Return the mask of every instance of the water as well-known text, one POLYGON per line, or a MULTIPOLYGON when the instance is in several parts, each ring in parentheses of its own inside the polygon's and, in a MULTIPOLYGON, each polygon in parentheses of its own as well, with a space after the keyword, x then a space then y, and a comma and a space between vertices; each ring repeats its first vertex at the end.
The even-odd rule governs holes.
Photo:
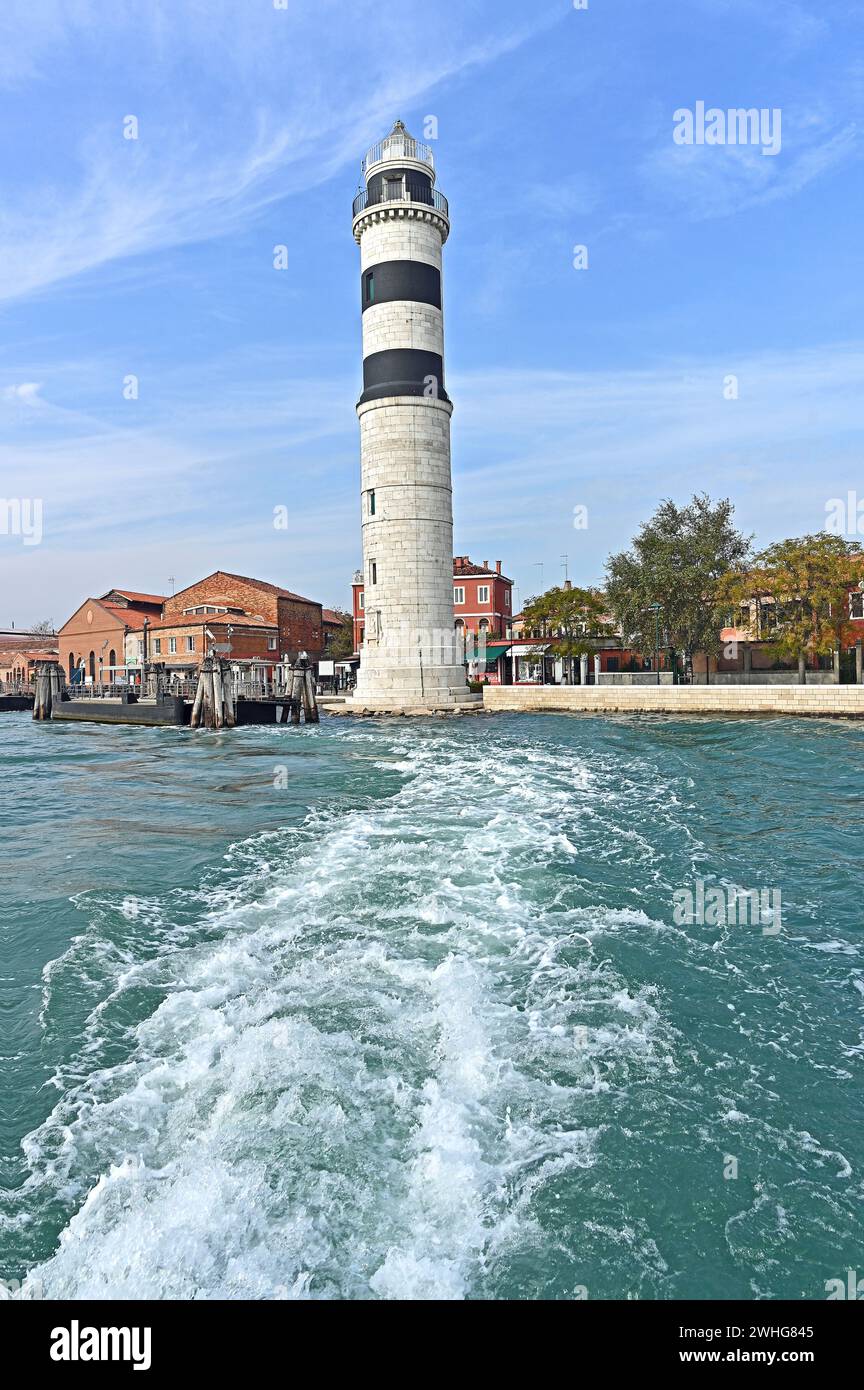
POLYGON ((862 1244, 862 782, 864 730, 842 722, 521 716, 434 722, 325 720, 318 728, 245 729, 223 734, 60 725, 0 716, 4 894, 0 927, 0 1279, 29 1278, 47 1297, 376 1299, 627 1298, 825 1298, 824 1281, 864 1267, 862 1244), (672 893, 696 881, 782 889, 784 931, 674 924, 672 893))

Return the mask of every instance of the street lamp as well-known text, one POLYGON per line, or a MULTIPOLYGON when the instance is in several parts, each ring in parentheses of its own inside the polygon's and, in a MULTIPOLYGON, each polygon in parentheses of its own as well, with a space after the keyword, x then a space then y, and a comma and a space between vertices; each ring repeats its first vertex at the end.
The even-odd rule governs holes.
POLYGON ((656 676, 656 683, 660 685, 659 654, 659 614, 662 610, 663 606, 657 603, 648 606, 647 611, 653 611, 655 618, 655 654, 654 661, 656 676))

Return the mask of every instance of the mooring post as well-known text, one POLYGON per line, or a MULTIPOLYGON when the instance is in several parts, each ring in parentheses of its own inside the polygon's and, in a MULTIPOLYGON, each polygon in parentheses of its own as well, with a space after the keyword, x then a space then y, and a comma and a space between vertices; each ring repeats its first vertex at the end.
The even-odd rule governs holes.
POLYGON ((228 662, 223 664, 222 678, 224 705, 224 722, 227 727, 234 727, 236 723, 236 704, 234 690, 233 670, 228 662))
POLYGON ((43 663, 37 663, 34 685, 34 696, 33 719, 38 721, 49 717, 45 712, 48 687, 47 676, 43 663))
POLYGON ((303 679, 303 673, 299 665, 292 669, 290 708, 290 722, 294 725, 299 725, 302 699, 303 679))
POLYGON ((200 727, 205 710, 204 708, 208 661, 206 658, 199 670, 198 681, 190 719, 190 726, 194 728, 200 727))
POLYGON ((224 724, 224 698, 221 663, 217 658, 213 663, 212 679, 213 683, 213 726, 217 729, 221 729, 224 724))
POLYGON ((59 704, 62 697, 62 690, 59 665, 54 662, 38 662, 35 668, 33 719, 41 721, 51 719, 54 703, 59 704))
POLYGON ((313 671, 307 667, 304 673, 304 712, 305 722, 319 723, 319 713, 315 693, 313 671))

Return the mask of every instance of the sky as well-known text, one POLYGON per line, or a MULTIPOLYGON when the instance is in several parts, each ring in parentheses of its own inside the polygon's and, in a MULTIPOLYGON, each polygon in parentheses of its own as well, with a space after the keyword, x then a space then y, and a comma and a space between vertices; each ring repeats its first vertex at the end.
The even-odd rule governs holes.
POLYGON ((4 0, 0 16, 0 547, 0 627, 66 619, 85 597, 116 587, 168 594, 219 568, 264 578, 332 606, 349 606, 351 578, 360 561, 358 397, 361 379, 359 254, 350 229, 361 156, 398 118, 432 146, 453 226, 445 251, 446 381, 453 402, 454 553, 502 563, 523 599, 568 575, 577 584, 601 582, 607 555, 624 547, 664 496, 683 503, 696 490, 733 498, 738 524, 761 544, 822 529, 830 499, 864 491, 864 237, 864 8, 851 0, 435 0, 141 0, 4 0), (764 110, 783 136, 774 152, 762 141, 679 144, 680 114, 709 110, 764 110))

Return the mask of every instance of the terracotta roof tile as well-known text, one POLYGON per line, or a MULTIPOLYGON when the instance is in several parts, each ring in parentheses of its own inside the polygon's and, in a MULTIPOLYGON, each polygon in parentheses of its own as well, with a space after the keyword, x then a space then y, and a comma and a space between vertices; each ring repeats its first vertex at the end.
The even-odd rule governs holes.
POLYGON ((111 594, 118 594, 132 602, 141 602, 161 606, 165 601, 166 596, 142 593, 120 589, 115 587, 106 592, 104 595, 100 596, 100 601, 106 601, 111 594))
POLYGON ((276 624, 259 616, 228 614, 185 614, 179 613, 175 615, 169 614, 159 620, 150 624, 150 632, 183 627, 200 627, 207 626, 213 628, 231 626, 238 628, 248 627, 267 630, 276 634, 277 630, 276 624))

